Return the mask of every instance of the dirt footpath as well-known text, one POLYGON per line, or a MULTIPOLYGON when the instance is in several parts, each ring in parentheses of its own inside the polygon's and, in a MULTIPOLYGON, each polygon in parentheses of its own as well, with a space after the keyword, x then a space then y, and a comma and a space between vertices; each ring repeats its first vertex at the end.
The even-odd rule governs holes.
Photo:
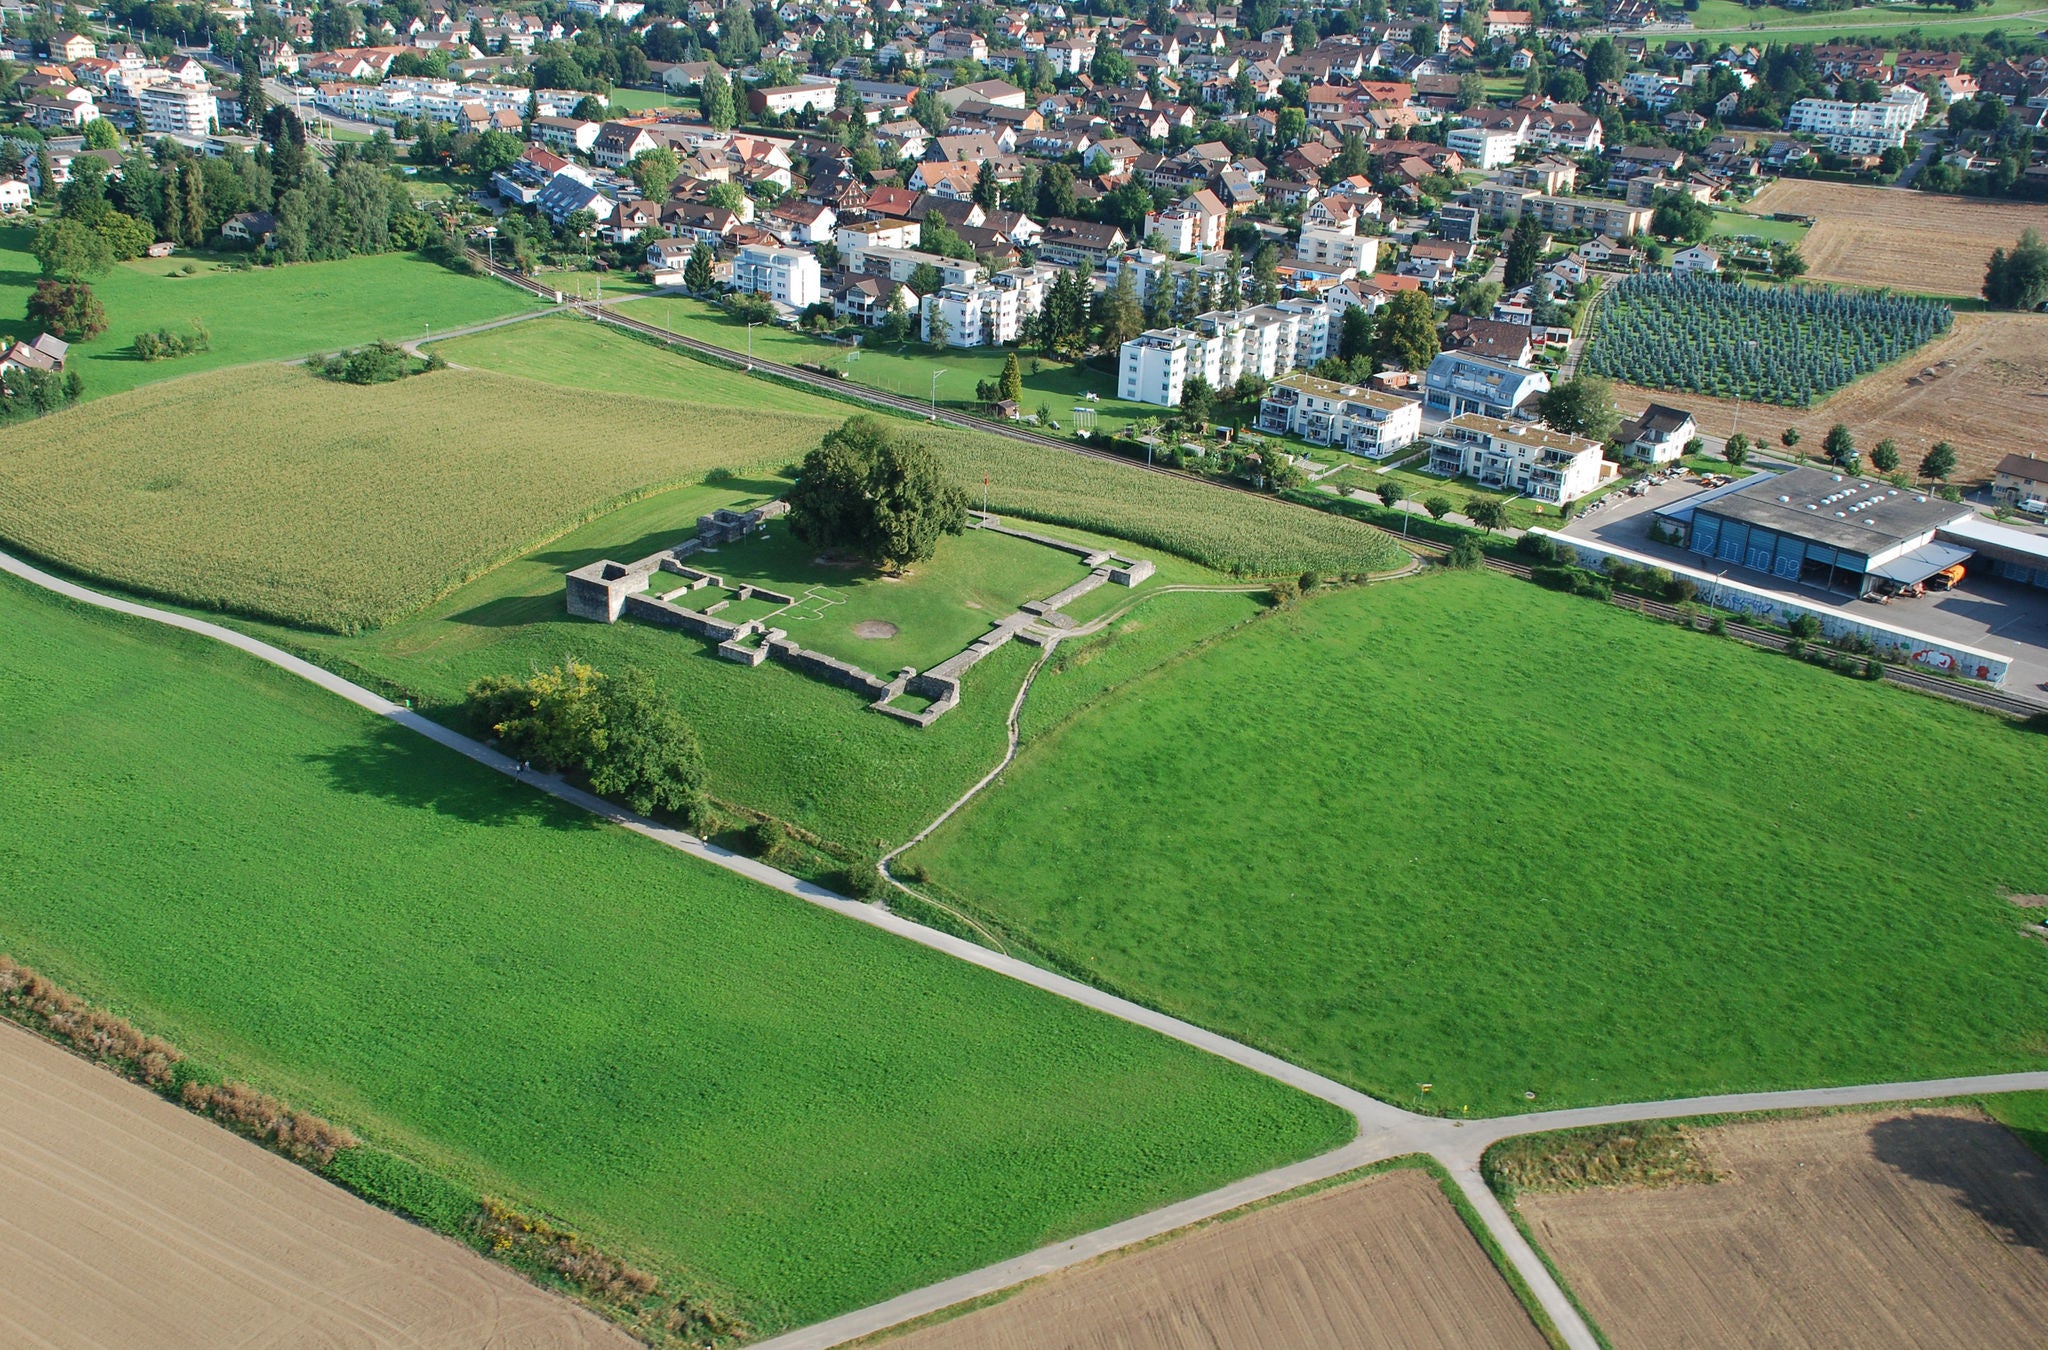
POLYGON ((449 1242, 366 1203, 232 1134, 0 1021, 0 1251, 7 1253, 0 1283, 0 1345, 174 1349, 224 1346, 571 1347, 629 1350, 637 1343, 598 1319, 449 1242))
POLYGON ((2048 1167, 2002 1126, 1969 1109, 1861 1113, 1724 1126, 1699 1135, 1706 1159, 1726 1180, 1657 1190, 1603 1189, 1522 1197, 1521 1209, 1571 1287, 1615 1345, 1631 1347, 1788 1347, 1969 1346, 1976 1350, 2048 1346, 2048 1167))
POLYGON ((1195 1231, 1187 1236, 1042 1280, 1001 1303, 888 1342, 889 1350, 1348 1350, 1474 1347, 1539 1350, 1545 1344, 1516 1299, 1427 1172, 1403 1169, 1195 1231))

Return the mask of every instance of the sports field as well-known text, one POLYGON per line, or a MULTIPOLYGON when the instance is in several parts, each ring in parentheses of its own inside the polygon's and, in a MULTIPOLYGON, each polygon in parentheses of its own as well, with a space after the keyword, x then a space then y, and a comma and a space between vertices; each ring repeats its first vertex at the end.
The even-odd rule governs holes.
POLYGON ((1 588, 0 767, 9 784, 10 828, 0 835, 0 932, 12 953, 210 1063, 473 1186, 563 1219, 611 1248, 712 1293, 764 1331, 864 1304, 1336 1144, 1349 1130, 1341 1113, 1215 1059, 770 892, 591 819, 215 643, 71 608, 8 580, 1 588))
POLYGON ((649 488, 698 478, 712 468, 772 464, 801 454, 842 419, 737 407, 600 396, 470 371, 441 371, 370 388, 338 384, 286 365, 266 365, 168 383, 0 432, 0 539, 67 566, 154 595, 338 631, 388 622, 540 540, 649 488))
MULTIPOLYGON (((220 270, 211 254, 125 263, 89 281, 107 313, 108 332, 72 348, 69 360, 84 378, 87 398, 98 398, 157 381, 254 361, 290 359, 381 339, 400 340, 423 336, 429 328, 447 330, 534 308, 531 297, 489 279, 462 276, 413 254, 394 254, 238 271, 220 270), (181 358, 145 363, 131 354, 134 335, 162 327, 184 332, 195 317, 211 331, 211 351, 181 358), (188 264, 199 269, 193 276, 173 275, 188 264)), ((35 335, 21 312, 39 274, 30 226, 0 226, 0 287, 13 297, 0 320, 0 338, 35 335)))
POLYGON ((1042 944, 1063 966, 1407 1106, 1473 1114, 1592 1102, 2043 1067, 2048 1051, 2036 1017, 2048 948, 2018 936, 2024 918, 1999 891, 2048 892, 2026 821, 2048 778, 2039 735, 1940 701, 1916 698, 1488 574, 1451 574, 1322 596, 1149 676, 1052 729, 1026 718, 1026 749, 1001 782, 912 853, 944 895, 1042 944))

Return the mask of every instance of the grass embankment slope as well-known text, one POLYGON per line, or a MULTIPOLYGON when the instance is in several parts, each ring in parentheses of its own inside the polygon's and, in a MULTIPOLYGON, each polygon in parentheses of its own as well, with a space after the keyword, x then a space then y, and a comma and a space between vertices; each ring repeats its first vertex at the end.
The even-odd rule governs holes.
MULTIPOLYGON (((987 502, 993 510, 1109 535, 1215 567, 1263 575, 1296 573, 1311 567, 1329 571, 1380 570, 1394 566, 1400 552, 1383 534, 1342 518, 1303 511, 1266 498, 1226 493, 1216 486, 1032 445, 989 433, 956 430, 904 420, 898 424, 938 450, 979 507, 987 478, 987 502)), ((756 379, 606 329, 564 318, 512 326, 439 345, 448 361, 582 388, 690 399, 705 379, 739 380, 753 390, 756 406, 842 418, 858 410, 846 402, 756 379)), ((658 324, 663 301, 646 301, 631 307, 635 317, 658 324)))
POLYGON ((1121 989, 1401 1103, 1457 1113, 1526 1110, 1525 1089, 1543 1106, 2043 1067, 2048 1053, 2037 1012, 2048 949, 2024 937, 2000 890, 2048 891, 2028 822, 2048 783, 2041 736, 1954 705, 1839 676, 1490 575, 1448 576, 1328 595, 1145 679, 1052 731, 1025 721, 1031 738, 1001 783, 910 855, 948 892, 1121 989))
POLYGON ((616 1248, 719 1289, 763 1331, 863 1304, 1335 1144, 1348 1129, 1338 1112, 1212 1058, 755 886, 580 814, 224 647, 149 625, 74 609, 8 579, 0 582, 1 771, 9 785, 9 829, 0 835, 0 946, 208 1061, 497 1195, 550 1211, 616 1248))
POLYGON ((586 394, 470 371, 443 371, 369 388, 327 382, 300 368, 278 365, 216 373, 136 392, 0 432, 0 538, 45 558, 147 594, 338 631, 379 624, 418 608, 476 572, 633 493, 690 479, 736 458, 775 461, 813 445, 837 421, 820 416, 586 394))
MULTIPOLYGON (((409 253, 237 271, 219 269, 216 255, 200 254, 120 264, 90 282, 107 315, 108 331, 71 349, 69 367, 81 373, 89 400, 162 380, 255 361, 291 359, 381 339, 402 340, 421 337, 428 327, 446 330, 532 309, 533 298, 493 280, 463 276, 409 253), (184 332, 195 317, 211 331, 211 351, 182 358, 144 363, 131 350, 135 334, 164 327, 184 332), (199 269, 194 276, 170 275, 189 264, 199 269)), ((11 298, 0 310, 0 337, 33 336, 37 330, 20 316, 41 270, 31 251, 32 226, 0 226, 0 285, 11 298)))

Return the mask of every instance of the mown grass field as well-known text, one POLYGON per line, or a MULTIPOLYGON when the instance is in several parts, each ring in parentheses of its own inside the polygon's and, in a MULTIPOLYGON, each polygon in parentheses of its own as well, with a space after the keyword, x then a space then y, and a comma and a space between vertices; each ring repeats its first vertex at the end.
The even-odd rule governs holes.
MULTIPOLYGON (((1291 508, 1276 501, 1027 444, 984 433, 904 424, 943 455, 979 505, 986 476, 988 504, 995 510, 1120 538, 1225 570, 1265 575, 1295 573, 1311 567, 1333 572, 1386 570, 1397 564, 1398 552, 1382 534, 1347 520, 1291 508)), ((447 343, 441 349, 449 361, 591 389, 696 399, 696 390, 738 381, 759 407, 842 418, 856 410, 849 404, 807 391, 771 384, 592 325, 563 319, 515 325, 447 343)), ((635 303, 636 316, 656 323, 663 299, 635 303)))
MULTIPOLYGON (((1753 9, 1737 0, 1703 0, 1691 16, 1694 32, 1721 35, 1749 32, 1751 25, 1763 25, 1751 41, 1816 42, 1835 36, 1860 39, 1887 38, 1916 30, 1951 37, 1994 31, 2031 34, 2045 25, 2038 0, 1994 0, 1964 14, 1945 4, 1887 3, 1828 14, 1771 5, 1753 9)), ((1649 35, 1651 42, 1685 39, 1689 34, 1682 32, 1649 35)))
MULTIPOLYGON (((844 372, 850 381, 910 397, 928 399, 935 393, 941 405, 974 406, 978 382, 998 379, 1008 354, 1001 348, 935 350, 918 341, 898 348, 851 346, 771 325, 756 325, 751 333, 751 350, 756 356, 785 363, 827 364, 844 372)), ((1023 411, 1035 414, 1043 404, 1064 431, 1076 428, 1075 407, 1087 409, 1089 426, 1114 431, 1143 418, 1157 418, 1169 410, 1115 398, 1115 378, 1109 373, 1019 351, 1024 386, 1023 411)), ((743 354, 750 348, 747 326, 711 304, 689 298, 664 296, 633 305, 630 313, 636 319, 743 354)))
POLYGON ((0 431, 0 539, 61 564, 147 594, 338 631, 381 624, 424 605, 477 572, 650 487, 697 479, 713 467, 780 461, 803 453, 840 419, 799 413, 590 394, 470 371, 443 371, 367 389, 325 381, 300 368, 271 364, 164 384, 0 431))
POLYGON ((710 1288, 763 1332, 861 1305, 1339 1143, 1349 1124, 1338 1112, 1212 1058, 749 884, 584 816, 216 643, 66 606, 7 578, 0 581, 0 773, 8 783, 9 827, 0 837, 0 947, 217 1066, 480 1189, 553 1214, 652 1268, 710 1288))
MULTIPOLYGON (((696 517, 717 507, 755 505, 787 488, 781 480, 765 478, 676 489, 637 500, 478 578, 408 620, 352 637, 305 633, 240 620, 237 625, 407 697, 453 722, 466 685, 483 675, 522 672, 572 653, 608 669, 629 663, 648 668, 691 720, 704 746, 712 790, 720 799, 789 820, 849 849, 870 853, 899 842, 931 819, 1003 754, 1005 712, 1036 651, 1014 643, 970 671, 962 705, 923 731, 868 712, 863 698, 771 663, 752 670, 718 659, 706 640, 628 620, 608 626, 568 617, 563 600, 563 572, 601 558, 637 558, 693 533, 696 517)), ((1074 607, 1083 622, 1170 584, 1223 584, 1230 578, 1163 555, 1156 576, 1136 591, 1104 586, 1074 607)), ((1212 598, 1184 593, 1148 603, 1139 620, 1149 625, 1212 598)), ((895 643, 854 640, 877 671, 895 643)), ((1059 528, 1065 538, 1108 545, 1097 536, 1059 528)), ((1231 603, 1256 609, 1258 599, 1231 594, 1231 603)), ((940 589, 964 600, 957 580, 940 589)), ((942 553, 937 579, 950 565, 942 553)))
MULTIPOLYGON (((82 374, 88 398, 98 398, 158 381, 255 361, 297 358, 381 339, 401 340, 423 336, 429 327, 446 330, 534 308, 530 297, 492 280, 463 276, 407 253, 241 271, 219 270, 215 254, 182 255, 122 264, 90 283, 105 309, 109 327, 101 336, 71 348, 70 365, 82 374), (184 332, 195 317, 211 331, 211 351, 171 360, 144 362, 132 355, 133 336, 162 327, 184 332), (192 277, 170 275, 188 264, 200 269, 192 277)), ((0 338, 32 337, 35 331, 21 315, 40 270, 30 250, 32 226, 0 226, 0 288, 11 298, 0 310, 0 338)))
POLYGON ((2025 916, 1999 893, 2048 891, 2029 821, 2048 783, 2041 736, 1958 706, 1871 685, 1495 576, 1457 574, 1326 595, 1128 686, 1048 733, 1036 728, 1004 780, 911 854, 946 894, 1119 989, 1406 1105, 1486 1114, 1589 1102, 2036 1068, 2048 1063, 2038 1012, 2048 949, 2018 932, 2025 916))

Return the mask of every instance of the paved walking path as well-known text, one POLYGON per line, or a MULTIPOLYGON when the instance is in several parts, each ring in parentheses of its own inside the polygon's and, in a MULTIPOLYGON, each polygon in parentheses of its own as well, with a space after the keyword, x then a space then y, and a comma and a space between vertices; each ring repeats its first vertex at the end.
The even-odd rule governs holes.
POLYGON ((1360 1132, 1350 1143, 1323 1155, 1272 1170, 1134 1218, 764 1342, 759 1350, 821 1350, 894 1325, 1360 1167, 1404 1154, 1429 1153, 1447 1166, 1571 1350, 1598 1350, 1591 1332, 1478 1173, 1483 1149, 1509 1136, 1583 1125, 1734 1112, 1848 1105, 2048 1088, 2048 1072, 1703 1097, 1574 1109, 1479 1120, 1447 1120, 1410 1113, 1297 1065, 1174 1017, 846 897, 625 810, 548 774, 520 773, 516 762, 481 743, 266 642, 211 622, 97 593, 0 552, 0 569, 74 601, 182 629, 241 650, 484 765, 639 834, 812 904, 1187 1044, 1339 1106, 1354 1115, 1360 1132))

